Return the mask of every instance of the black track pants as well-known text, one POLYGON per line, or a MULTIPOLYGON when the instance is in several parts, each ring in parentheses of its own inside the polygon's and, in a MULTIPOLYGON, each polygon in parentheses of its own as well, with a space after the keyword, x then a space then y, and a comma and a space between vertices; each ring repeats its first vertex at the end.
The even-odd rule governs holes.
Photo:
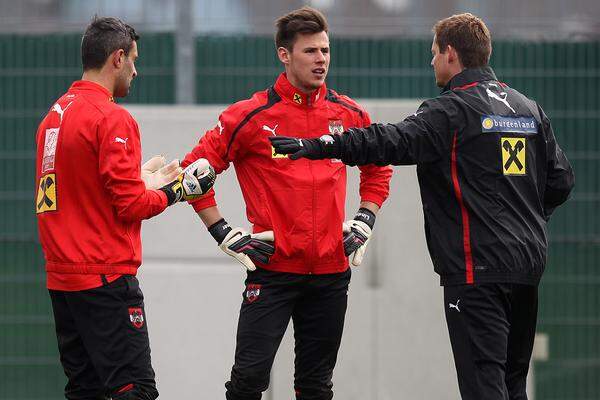
POLYGON ((270 373, 274 358, 290 319, 293 321, 295 342, 295 362, 294 387, 297 400, 328 400, 333 398, 332 384, 331 380, 341 340, 347 303, 347 293, 351 273, 349 269, 344 273, 320 275, 302 275, 269 271, 259 268, 255 271, 248 273, 238 325, 235 363, 232 369, 230 381, 226 383, 226 399, 231 400, 258 400, 268 387, 270 373))
POLYGON ((526 381, 535 335, 537 315, 537 286, 503 283, 449 286, 444 288, 444 305, 457 373, 462 400, 526 400, 526 381))

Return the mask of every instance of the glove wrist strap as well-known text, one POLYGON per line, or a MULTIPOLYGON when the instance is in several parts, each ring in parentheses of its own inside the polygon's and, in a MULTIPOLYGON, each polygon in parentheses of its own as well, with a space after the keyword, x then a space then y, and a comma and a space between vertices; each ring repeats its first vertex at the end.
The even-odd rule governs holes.
POLYGON ((165 194, 167 198, 167 206, 170 206, 176 202, 177 202, 177 194, 174 192, 170 183, 158 189, 160 190, 165 193, 165 194))
POLYGON ((208 227, 208 231, 211 235, 217 242, 220 245, 223 241, 227 235, 232 229, 226 221, 222 218, 220 220, 208 227))
POLYGON ((372 229, 373 229, 375 223, 376 215, 370 210, 366 208, 362 207, 361 206, 357 212, 354 218, 354 220, 360 221, 366 224, 372 229))

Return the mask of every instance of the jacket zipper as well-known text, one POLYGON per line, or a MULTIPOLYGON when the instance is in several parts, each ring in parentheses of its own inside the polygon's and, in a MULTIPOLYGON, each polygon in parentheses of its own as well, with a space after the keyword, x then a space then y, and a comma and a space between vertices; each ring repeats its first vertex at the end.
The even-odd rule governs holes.
MULTIPOLYGON (((315 176, 313 168, 313 162, 309 159, 309 169, 310 169, 313 181, 312 190, 313 190, 312 209, 312 215, 313 219, 312 224, 312 254, 310 260, 309 274, 313 273, 316 256, 317 252, 316 245, 316 225, 317 221, 316 212, 316 206, 317 202, 316 195, 316 183, 315 176)), ((309 133, 310 131, 310 116, 308 107, 309 105, 310 97, 308 97, 307 103, 306 114, 307 128, 306 132, 309 133)))

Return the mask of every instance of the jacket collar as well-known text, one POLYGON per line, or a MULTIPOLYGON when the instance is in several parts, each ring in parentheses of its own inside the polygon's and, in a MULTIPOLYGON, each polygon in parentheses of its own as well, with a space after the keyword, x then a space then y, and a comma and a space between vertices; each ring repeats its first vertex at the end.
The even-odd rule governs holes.
POLYGON ((69 91, 73 90, 78 91, 86 91, 91 93, 100 97, 106 98, 109 102, 115 102, 111 92, 107 89, 101 85, 95 82, 87 80, 78 80, 73 83, 70 88, 69 91))
POLYGON ((291 84, 287 78, 286 74, 282 72, 279 76, 275 84, 275 89, 280 96, 301 107, 309 107, 324 99, 327 92, 326 85, 324 84, 310 95, 305 94, 305 93, 291 84))
POLYGON ((476 68, 469 68, 462 71, 449 80, 448 84, 442 89, 442 92, 458 89, 465 88, 471 85, 473 86, 479 82, 493 80, 498 80, 494 72, 491 67, 487 66, 486 67, 476 68))

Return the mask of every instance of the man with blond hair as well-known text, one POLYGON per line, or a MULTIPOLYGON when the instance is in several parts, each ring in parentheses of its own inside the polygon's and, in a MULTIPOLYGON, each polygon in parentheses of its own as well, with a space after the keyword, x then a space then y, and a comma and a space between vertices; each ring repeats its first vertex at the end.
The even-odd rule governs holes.
POLYGON ((441 95, 422 104, 415 114, 396 124, 374 124, 366 128, 354 128, 342 135, 310 139, 271 137, 276 152, 297 159, 301 157, 312 159, 337 158, 350 165, 361 165, 369 163, 403 165, 416 164, 422 198, 427 243, 434 266, 444 288, 444 305, 461 395, 464 400, 523 400, 527 398, 526 381, 536 328, 538 287, 546 263, 547 243, 547 222, 555 208, 566 201, 575 181, 572 168, 556 141, 549 119, 538 104, 498 80, 488 64, 491 53, 490 33, 482 20, 471 14, 459 14, 440 21, 434 26, 431 63, 441 95))

